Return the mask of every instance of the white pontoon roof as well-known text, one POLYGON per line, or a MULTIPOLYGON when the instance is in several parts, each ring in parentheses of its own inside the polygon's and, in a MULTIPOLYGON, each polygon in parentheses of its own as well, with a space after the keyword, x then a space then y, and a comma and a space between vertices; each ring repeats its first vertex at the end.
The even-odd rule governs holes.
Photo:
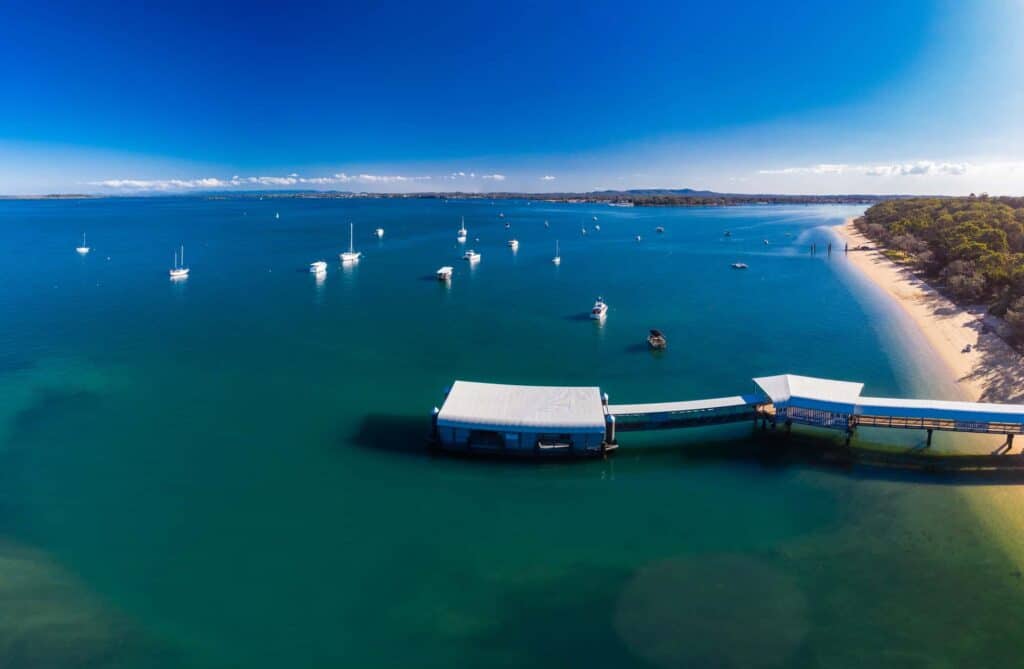
POLYGON ((669 413, 679 413, 728 409, 744 407, 749 407, 757 402, 757 398, 750 396, 731 396, 711 399, 674 402, 615 405, 609 405, 608 412, 616 416, 643 415, 669 413))
POLYGON ((574 432, 604 432, 605 420, 600 389, 596 387, 569 387, 525 386, 455 381, 438 415, 437 422, 439 426, 494 430, 532 430, 574 432))
POLYGON ((859 399, 863 384, 854 382, 840 381, 788 374, 775 376, 754 378, 754 382, 774 405, 783 407, 791 404, 802 407, 852 413, 859 399))
POLYGON ((999 404, 952 401, 888 398, 863 397, 858 402, 857 413, 863 415, 879 415, 906 418, 925 418, 951 420, 963 422, 997 423, 1001 422, 1012 423, 1024 423, 1024 405, 1016 404, 999 404))

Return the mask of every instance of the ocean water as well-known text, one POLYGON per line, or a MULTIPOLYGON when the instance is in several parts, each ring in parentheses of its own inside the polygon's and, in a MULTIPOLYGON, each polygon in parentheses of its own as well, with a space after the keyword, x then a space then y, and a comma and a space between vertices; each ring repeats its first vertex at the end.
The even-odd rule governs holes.
POLYGON ((952 393, 933 373, 923 342, 879 292, 850 270, 839 247, 828 257, 829 228, 862 209, 843 207, 639 208, 491 201, 150 198, 0 203, 0 644, 4 667, 687 667, 998 666, 1018 663, 1022 577, 963 503, 959 483, 885 471, 831 468, 792 458, 744 425, 685 432, 622 435, 615 457, 587 462, 508 462, 439 456, 425 449, 429 412, 455 378, 515 383, 600 385, 615 402, 667 401, 751 391, 755 375, 793 372, 864 381, 870 393, 952 393), (454 237, 462 216, 482 262, 469 268, 454 237), (181 283, 167 280, 173 252, 183 242, 191 276, 181 283), (336 255, 347 247, 350 220, 363 260, 343 269, 336 255), (670 350, 654 356, 643 341, 652 326, 666 332, 670 350), (585 317, 598 294, 611 305, 603 327, 585 317), (330 263, 322 282, 305 270, 317 258, 330 263), (442 264, 456 267, 450 287, 433 279, 442 264), (83 258, 73 251, 84 231, 93 250, 83 258), (563 264, 549 262, 559 239, 563 264), (505 244, 511 234, 521 241, 515 254, 505 244))

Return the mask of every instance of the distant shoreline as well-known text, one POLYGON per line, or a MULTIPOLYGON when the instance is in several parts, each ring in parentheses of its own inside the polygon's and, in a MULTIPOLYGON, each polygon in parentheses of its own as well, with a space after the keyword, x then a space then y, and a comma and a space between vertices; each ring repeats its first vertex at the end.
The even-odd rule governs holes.
POLYGON ((879 252, 876 243, 866 237, 855 228, 854 217, 833 228, 849 247, 849 260, 860 272, 892 298, 915 323, 951 376, 964 399, 974 401, 1007 402, 1024 402, 1024 358, 998 335, 999 320, 988 314, 983 306, 971 307, 958 306, 918 277, 908 268, 894 263, 879 252), (869 246, 871 250, 854 250, 863 245, 869 246), (970 344, 971 352, 964 350, 970 344))
POLYGON ((443 200, 527 200, 536 202, 611 205, 645 207, 672 206, 702 206, 872 204, 891 199, 909 197, 902 195, 836 194, 826 195, 747 194, 714 192, 689 189, 637 189, 621 191, 542 193, 493 192, 483 193, 458 192, 377 193, 338 191, 226 191, 71 194, 0 195, 0 200, 41 200, 74 199, 188 197, 212 200, 250 199, 418 199, 443 200))

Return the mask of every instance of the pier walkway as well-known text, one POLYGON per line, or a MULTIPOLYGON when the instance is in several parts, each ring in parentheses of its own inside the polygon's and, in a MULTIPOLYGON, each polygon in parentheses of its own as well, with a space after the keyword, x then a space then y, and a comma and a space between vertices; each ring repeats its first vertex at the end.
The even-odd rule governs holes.
POLYGON ((862 383, 785 374, 753 379, 754 389, 748 394, 689 401, 610 405, 608 395, 599 388, 519 386, 456 381, 446 395, 444 404, 433 415, 435 442, 448 450, 499 452, 526 454, 563 453, 583 455, 601 454, 617 448, 619 432, 686 428, 747 421, 765 427, 791 429, 794 424, 844 431, 848 444, 858 427, 925 430, 930 446, 933 430, 1006 435, 1006 452, 1012 447, 1014 435, 1024 434, 1024 405, 871 397, 861 395, 862 383))

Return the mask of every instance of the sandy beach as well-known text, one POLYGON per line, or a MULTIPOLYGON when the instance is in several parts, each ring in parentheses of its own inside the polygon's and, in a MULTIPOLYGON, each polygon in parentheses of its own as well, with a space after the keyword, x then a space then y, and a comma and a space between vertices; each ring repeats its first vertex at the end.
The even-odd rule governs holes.
MULTIPOLYGON (((986 320, 984 307, 968 308, 957 306, 913 274, 910 270, 891 261, 875 250, 853 251, 863 244, 876 245, 855 229, 852 217, 835 230, 850 245, 849 260, 867 277, 892 297, 917 325, 926 338, 944 369, 950 373, 964 400, 1024 403, 1024 359, 994 332, 999 322, 988 316, 989 329, 984 332, 982 327, 986 320), (967 343, 972 346, 971 353, 963 352, 967 343)), ((1024 569, 1024 515, 1019 512, 1022 493, 1020 485, 963 486, 960 490, 965 502, 973 509, 979 521, 1006 551, 1007 555, 1020 569, 1024 569)), ((984 439, 967 436, 968 444, 984 439)))
POLYGON ((867 277, 892 297, 913 320, 927 339, 938 358, 953 376, 964 400, 1024 403, 1024 359, 997 334, 1000 322, 987 314, 984 306, 970 307, 958 306, 920 279, 909 269, 889 260, 876 250, 855 251, 862 245, 870 245, 874 250, 875 244, 855 229, 852 217, 835 230, 850 245, 849 260, 867 277), (969 344, 971 352, 964 351, 969 344))

